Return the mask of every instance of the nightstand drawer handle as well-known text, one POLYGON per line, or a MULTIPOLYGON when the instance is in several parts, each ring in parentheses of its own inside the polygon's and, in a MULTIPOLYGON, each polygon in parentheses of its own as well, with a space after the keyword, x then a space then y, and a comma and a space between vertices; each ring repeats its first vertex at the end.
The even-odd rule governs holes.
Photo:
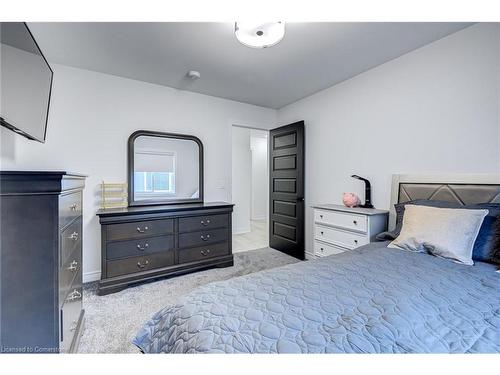
POLYGON ((319 233, 322 235, 324 235, 324 232, 322 231, 319 233))
POLYGON ((201 225, 206 226, 210 224, 210 220, 209 219, 205 220, 207 221, 201 220, 200 224, 201 222, 201 225))
POLYGON ((320 218, 323 219, 323 215, 320 214, 320 218))
POLYGON ((142 251, 146 250, 149 246, 149 244, 147 243, 145 243, 144 246, 142 246, 139 244, 137 244, 137 249, 142 251))
POLYGON ((201 254, 204 256, 207 256, 210 252, 210 250, 208 249, 206 250, 201 250, 201 254))
POLYGON ((144 229, 142 229, 139 227, 136 228, 139 233, 144 233, 150 229, 146 226, 145 225, 144 229))
POLYGON ((323 252, 324 250, 324 248, 320 248, 320 251, 323 252))
POLYGON ((206 236, 202 235, 199 237, 204 241, 208 241, 206 240, 210 239, 210 235, 208 233, 206 236))
POLYGON ((355 239, 354 242, 356 244, 358 244, 358 240, 355 239))
POLYGON ((138 262, 137 265, 140 269, 141 267, 141 269, 146 267, 149 263, 149 262, 147 259, 144 263, 138 262))
POLYGON ((356 225, 358 224, 357 220, 353 220, 353 224, 356 225))

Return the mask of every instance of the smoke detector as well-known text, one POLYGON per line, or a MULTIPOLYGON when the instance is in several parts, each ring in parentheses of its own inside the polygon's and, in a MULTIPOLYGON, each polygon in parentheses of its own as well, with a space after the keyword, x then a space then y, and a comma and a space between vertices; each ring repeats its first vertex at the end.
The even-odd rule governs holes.
POLYGON ((187 77, 188 77, 192 80, 196 80, 200 78, 201 76, 200 72, 194 70, 190 70, 189 72, 188 70, 187 77))

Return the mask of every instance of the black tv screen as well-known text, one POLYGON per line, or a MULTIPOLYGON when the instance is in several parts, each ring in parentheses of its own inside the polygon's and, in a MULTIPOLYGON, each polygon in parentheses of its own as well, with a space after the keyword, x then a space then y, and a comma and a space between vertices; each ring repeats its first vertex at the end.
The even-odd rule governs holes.
POLYGON ((26 24, 21 22, 2 22, 0 31, 1 47, 0 114, 0 124, 30 139, 45 142, 53 73, 26 24))

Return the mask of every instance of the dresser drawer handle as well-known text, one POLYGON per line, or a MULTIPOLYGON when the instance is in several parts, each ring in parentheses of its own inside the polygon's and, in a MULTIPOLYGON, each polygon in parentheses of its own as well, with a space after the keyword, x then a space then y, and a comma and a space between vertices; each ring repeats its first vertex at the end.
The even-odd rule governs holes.
POLYGON ((75 204, 70 205, 70 210, 73 211, 77 211, 77 207, 78 207, 77 203, 73 203, 75 204))
POLYGON ((203 221, 205 220, 201 220, 201 225, 206 226, 208 226, 210 224, 210 220, 208 218, 207 220, 203 221))
POLYGON ((68 295, 67 301, 71 301, 79 299, 82 297, 82 294, 75 289, 75 290, 68 295))
POLYGON ((208 241, 206 240, 210 239, 210 235, 208 233, 206 236, 202 235, 199 237, 204 241, 208 241))
POLYGON ((353 224, 356 225, 358 224, 356 220, 353 220, 353 224))
POLYGON ((324 235, 324 232, 322 231, 319 233, 322 235, 324 235))
POLYGON ((142 251, 146 250, 149 246, 149 244, 147 243, 145 243, 144 246, 142 246, 139 244, 137 244, 137 249, 142 251))
POLYGON ((140 269, 141 267, 141 269, 146 267, 149 263, 149 262, 147 259, 144 263, 138 262, 137 265, 140 269))
POLYGON ((210 250, 208 249, 206 250, 201 250, 201 254, 204 256, 207 256, 210 252, 210 250))
POLYGON ((79 234, 77 232, 73 232, 69 237, 71 239, 76 241, 77 239, 78 241, 79 234))
POLYGON ((324 248, 320 248, 320 251, 323 252, 324 252, 324 248))
POLYGON ((355 239, 354 242, 356 244, 358 244, 358 240, 355 239))
POLYGON ((70 263, 70 264, 68 268, 69 271, 75 271, 77 270, 78 262, 74 260, 70 263))
POLYGON ((323 219, 323 215, 320 214, 320 218, 323 219))
POLYGON ((144 233, 148 231, 150 229, 146 226, 145 225, 144 229, 142 229, 139 227, 135 228, 137 229, 137 232, 142 233, 144 233))

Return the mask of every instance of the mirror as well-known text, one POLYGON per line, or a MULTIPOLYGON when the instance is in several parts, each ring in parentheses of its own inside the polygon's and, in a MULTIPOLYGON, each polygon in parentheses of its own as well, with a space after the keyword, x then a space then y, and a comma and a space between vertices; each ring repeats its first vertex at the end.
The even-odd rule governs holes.
POLYGON ((203 201, 203 145, 197 137, 185 135, 147 131, 140 130, 132 134, 129 139, 129 206, 161 204, 192 203, 203 201))

